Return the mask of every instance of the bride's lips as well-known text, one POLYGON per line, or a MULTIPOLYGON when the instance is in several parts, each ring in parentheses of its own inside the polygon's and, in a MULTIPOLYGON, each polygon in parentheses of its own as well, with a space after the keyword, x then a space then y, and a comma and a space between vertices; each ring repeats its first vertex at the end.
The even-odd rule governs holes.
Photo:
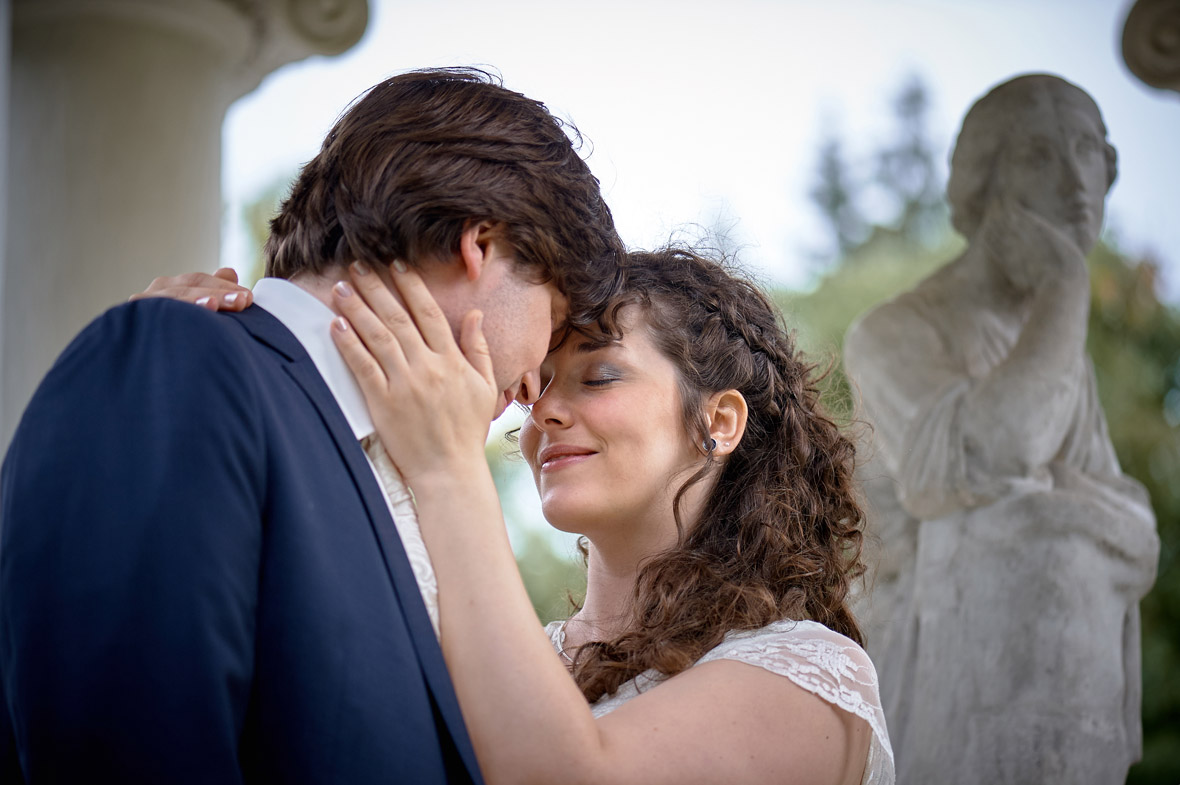
POLYGON ((554 470, 580 463, 596 454, 593 450, 572 445, 557 444, 549 446, 540 451, 537 458, 540 471, 545 472, 554 470))

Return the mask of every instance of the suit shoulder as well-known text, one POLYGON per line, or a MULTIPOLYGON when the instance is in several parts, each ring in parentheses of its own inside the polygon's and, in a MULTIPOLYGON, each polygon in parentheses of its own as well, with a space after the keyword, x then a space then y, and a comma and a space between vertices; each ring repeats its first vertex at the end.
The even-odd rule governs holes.
POLYGON ((152 298, 115 306, 96 318, 76 336, 57 359, 46 378, 63 373, 72 376, 97 366, 114 364, 129 369, 150 366, 173 374, 189 372, 216 373, 218 368, 241 368, 248 360, 253 341, 241 324, 228 316, 174 300, 152 298))
POLYGON ((52 390, 59 396, 86 386, 93 393, 103 391, 109 396, 127 397, 127 384, 166 392, 173 402, 191 397, 239 399, 250 395, 252 373, 246 372, 254 364, 251 335, 236 320, 189 304, 165 299, 147 299, 115 306, 92 321, 63 351, 44 378, 33 401, 52 390))
POLYGON ((210 311, 191 304, 164 298, 151 298, 122 304, 109 309, 93 321, 80 336, 93 330, 103 337, 142 343, 146 342, 175 340, 221 342, 235 342, 247 336, 240 324, 225 314, 210 311))

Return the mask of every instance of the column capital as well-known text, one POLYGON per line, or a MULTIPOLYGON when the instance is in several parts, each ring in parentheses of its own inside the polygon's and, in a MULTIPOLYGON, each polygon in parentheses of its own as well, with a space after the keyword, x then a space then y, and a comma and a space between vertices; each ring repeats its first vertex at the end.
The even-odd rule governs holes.
POLYGON ((337 55, 357 43, 368 26, 369 0, 13 0, 13 28, 75 22, 104 21, 140 26, 198 41, 219 54, 235 98, 251 90, 268 74, 281 66, 313 55, 337 55))
POLYGON ((1122 53, 1129 70, 1142 81, 1152 87, 1180 92, 1180 0, 1138 0, 1129 10, 1124 27, 1122 39, 1122 53))

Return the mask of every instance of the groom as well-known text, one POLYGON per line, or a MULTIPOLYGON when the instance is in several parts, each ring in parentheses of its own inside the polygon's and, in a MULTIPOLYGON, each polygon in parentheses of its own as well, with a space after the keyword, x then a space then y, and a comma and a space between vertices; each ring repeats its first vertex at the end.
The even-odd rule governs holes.
POLYGON ((254 293, 256 307, 223 315, 172 300, 143 300, 114 308, 90 325, 58 359, 27 408, 4 463, 0 493, 0 782, 241 783, 477 783, 482 781, 432 626, 435 584, 405 489, 380 446, 357 386, 329 339, 331 289, 355 260, 384 275, 395 258, 417 267, 454 326, 468 310, 480 307, 505 404, 538 396, 535 371, 560 323, 593 320, 618 280, 622 250, 596 180, 544 105, 496 85, 479 71, 449 70, 403 74, 377 85, 349 109, 302 172, 271 228, 267 276, 254 293))

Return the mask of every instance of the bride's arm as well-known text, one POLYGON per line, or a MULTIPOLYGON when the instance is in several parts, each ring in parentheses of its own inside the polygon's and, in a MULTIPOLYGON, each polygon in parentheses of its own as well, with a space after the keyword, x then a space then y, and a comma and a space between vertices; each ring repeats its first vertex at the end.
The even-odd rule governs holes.
POLYGON ((420 524, 438 578, 442 647, 483 773, 489 783, 672 783, 859 782, 867 741, 866 725, 777 675, 740 662, 718 661, 690 669, 596 722, 537 620, 515 565, 483 446, 498 395, 478 313, 467 314, 458 348, 447 322, 414 272, 393 274, 409 316, 373 274, 353 276, 373 312, 355 295, 336 295, 337 307, 349 320, 334 322, 333 337, 364 391, 379 432, 414 493, 420 524))

